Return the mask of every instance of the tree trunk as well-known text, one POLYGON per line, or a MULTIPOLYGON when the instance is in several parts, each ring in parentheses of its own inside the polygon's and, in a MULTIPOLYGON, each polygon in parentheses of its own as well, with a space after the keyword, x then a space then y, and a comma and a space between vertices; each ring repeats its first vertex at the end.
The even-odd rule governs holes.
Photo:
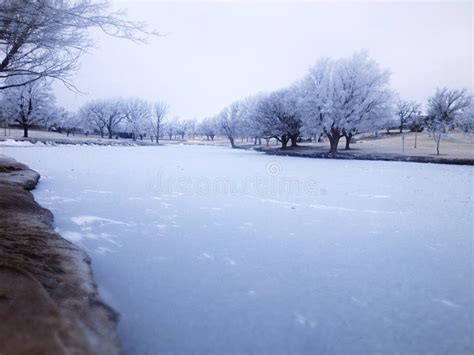
POLYGON ((436 142, 437 155, 439 156, 440 154, 440 150, 439 150, 441 138, 441 136, 438 136, 436 142))
POLYGON ((289 137, 285 136, 287 135, 282 135, 284 136, 281 136, 281 141, 282 147, 280 148, 285 149, 287 148, 287 144, 289 140, 289 137))
POLYGON ((345 150, 350 150, 350 146, 351 140, 353 135, 352 134, 349 134, 345 135, 346 142, 345 143, 345 150))
POLYGON ((234 138, 232 137, 228 137, 232 148, 235 148, 234 138))
POLYGON ((416 150, 417 146, 417 132, 415 129, 415 140, 414 147, 416 150))
POLYGON ((28 138, 28 126, 24 125, 26 126, 23 126, 23 136, 24 138, 28 138))
POLYGON ((290 137, 291 141, 291 147, 297 147, 297 143, 298 135, 293 135, 290 137))
POLYGON ((340 138, 340 136, 341 135, 332 133, 333 134, 328 134, 328 136, 330 143, 330 148, 329 155, 334 156, 337 154, 338 145, 340 138))

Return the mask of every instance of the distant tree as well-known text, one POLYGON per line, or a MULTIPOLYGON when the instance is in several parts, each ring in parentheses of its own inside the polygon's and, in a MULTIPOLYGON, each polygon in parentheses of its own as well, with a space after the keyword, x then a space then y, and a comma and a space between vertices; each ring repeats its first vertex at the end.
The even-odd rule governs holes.
POLYGON ((413 101, 407 101, 399 99, 396 105, 396 113, 399 120, 400 127, 399 128, 399 132, 402 133, 403 129, 416 117, 420 115, 420 105, 413 101))
POLYGON ((425 124, 429 132, 432 134, 436 144, 436 150, 438 156, 440 152, 439 149, 441 140, 443 136, 460 124, 472 113, 472 97, 468 95, 467 90, 459 90, 444 88, 440 89, 437 89, 435 95, 428 99, 428 114, 426 118, 425 124))
POLYGON ((242 138, 247 138, 247 142, 250 137, 257 137, 259 134, 259 129, 256 118, 258 107, 260 100, 266 95, 262 94, 256 94, 258 95, 251 96, 239 101, 240 107, 240 134, 242 138))
POLYGON ((470 133, 474 132, 474 101, 471 95, 470 105, 469 109, 466 110, 466 112, 460 120, 459 124, 459 128, 465 133, 470 133))
POLYGON ((181 140, 184 140, 186 133, 187 135, 188 129, 188 123, 190 123, 186 120, 181 120, 177 118, 176 118, 174 123, 175 127, 175 131, 176 135, 180 137, 181 140))
POLYGON ((141 99, 135 98, 131 98, 129 99, 123 100, 120 104, 126 123, 127 128, 132 134, 132 139, 136 140, 138 136, 141 140, 144 134, 151 116, 150 108, 149 104, 145 101, 141 99))
POLYGON ((205 118, 200 124, 198 128, 198 130, 202 135, 206 137, 207 140, 214 140, 214 138, 217 134, 218 130, 218 124, 214 118, 205 118))
POLYGON ((189 119, 191 120, 187 120, 187 127, 188 135, 189 139, 195 139, 196 131, 196 120, 194 119, 189 119))
POLYGON ((88 103, 81 107, 79 114, 83 120, 87 122, 95 129, 97 129, 103 139, 105 132, 107 132, 109 139, 112 139, 114 133, 120 124, 125 118, 124 108, 122 102, 116 99, 109 99, 107 100, 95 100, 88 103))
POLYGON ((257 132, 257 136, 265 138, 274 138, 281 143, 283 149, 287 148, 288 143, 290 140, 296 144, 296 138, 299 136, 301 127, 301 120, 294 101, 293 100, 291 89, 284 89, 272 93, 260 99, 256 106, 254 118, 256 122, 257 132))
POLYGON ((147 34, 154 34, 146 29, 143 23, 132 22, 125 19, 125 12, 112 12, 107 1, 75 0, 1 0, 0 8, 0 90, 10 87, 20 86, 45 78, 51 78, 61 80, 67 87, 75 89, 69 77, 76 70, 79 58, 94 44, 91 38, 91 29, 97 28, 112 36, 143 42, 147 34), (9 78, 22 78, 14 81, 5 80, 9 78))
POLYGON ((23 129, 23 137, 28 137, 29 130, 33 125, 46 124, 51 117, 54 110, 54 97, 51 91, 50 83, 45 80, 30 81, 26 78, 25 77, 11 78, 6 82, 10 85, 9 89, 4 91, 2 106, 5 113, 23 129), (15 87, 16 83, 27 82, 27 84, 15 87))
POLYGON ((232 148, 236 147, 235 143, 235 139, 239 136, 241 130, 242 124, 241 116, 242 110, 242 106, 239 102, 235 102, 230 105, 218 114, 217 119, 223 134, 227 137, 230 143, 232 148))
POLYGON ((171 118, 169 118, 165 121, 164 126, 164 130, 169 140, 172 140, 177 134, 177 129, 179 118, 180 117, 174 116, 171 118))
POLYGON ((156 137, 156 144, 159 144, 159 140, 163 133, 164 120, 169 108, 169 107, 165 102, 161 101, 156 101, 153 106, 153 114, 149 116, 149 122, 151 134, 156 137))
POLYGON ((417 148, 417 141, 418 133, 423 131, 424 127, 423 122, 424 124, 425 118, 421 113, 421 109, 417 114, 413 116, 411 120, 409 125, 410 131, 415 133, 414 148, 417 148))
POLYGON ((71 133, 74 135, 80 128, 83 122, 79 118, 79 117, 76 113, 65 109, 59 106, 55 111, 53 115, 54 119, 48 124, 50 129, 54 128, 60 132, 65 131, 68 138, 71 133))

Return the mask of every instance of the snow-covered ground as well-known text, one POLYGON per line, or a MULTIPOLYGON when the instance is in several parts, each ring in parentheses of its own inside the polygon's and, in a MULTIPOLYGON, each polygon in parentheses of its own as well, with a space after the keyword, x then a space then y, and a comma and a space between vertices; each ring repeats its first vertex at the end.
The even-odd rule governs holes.
POLYGON ((43 178, 34 194, 41 204, 54 211, 57 229, 63 236, 84 247, 91 255, 96 279, 103 297, 121 313, 119 331, 126 354, 191 353, 320 354, 467 354, 473 353, 473 167, 406 163, 306 159, 269 156, 254 152, 215 147, 187 146, 140 147, 61 147, 13 147, 0 150, 39 171, 43 178))

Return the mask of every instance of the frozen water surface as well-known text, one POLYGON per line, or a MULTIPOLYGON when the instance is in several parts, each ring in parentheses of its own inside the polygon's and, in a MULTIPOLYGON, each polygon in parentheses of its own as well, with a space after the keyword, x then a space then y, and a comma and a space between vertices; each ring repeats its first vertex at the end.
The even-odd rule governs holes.
POLYGON ((159 353, 332 354, 469 354, 473 353, 473 167, 403 163, 305 159, 269 156, 253 152, 214 147, 187 146, 137 147, 15 147, 0 150, 40 171, 43 178, 34 193, 39 202, 54 212, 59 233, 88 250, 92 258, 94 271, 102 296, 121 313, 119 331, 126 354, 155 354, 159 353))

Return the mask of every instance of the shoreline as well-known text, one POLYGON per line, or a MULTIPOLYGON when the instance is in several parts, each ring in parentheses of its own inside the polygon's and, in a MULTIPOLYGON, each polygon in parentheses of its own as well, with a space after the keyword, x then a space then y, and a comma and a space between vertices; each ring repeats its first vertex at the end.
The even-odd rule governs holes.
POLYGON ((118 320, 118 314, 100 299, 92 274, 90 257, 84 251, 62 237, 54 231, 54 217, 52 213, 38 204, 30 191, 35 188, 40 178, 37 172, 11 158, 0 154, 0 320, 0 354, 64 354, 69 353, 92 354, 120 354, 120 347, 115 328, 118 320))
MULTIPOLYGON (((325 148, 324 150, 312 147, 299 146, 295 147, 289 147, 285 149, 273 147, 258 146, 251 144, 238 145, 233 149, 251 150, 264 153, 269 155, 295 157, 303 158, 320 159, 351 160, 386 161, 456 165, 463 165, 474 166, 474 158, 437 156, 435 155, 407 155, 388 153, 383 153, 365 152, 358 149, 339 150, 337 155, 331 157, 325 148)), ((170 142, 165 140, 158 144, 143 140, 131 141, 122 139, 118 140, 112 139, 81 140, 40 138, 8 138, 4 139, 0 138, 0 147, 46 147, 62 145, 95 146, 124 146, 128 147, 155 146, 161 146, 181 144, 188 145, 226 147, 231 148, 228 144, 222 144, 212 143, 205 141, 186 141, 188 140, 170 142), (1 143, 11 141, 17 142, 10 145, 1 143), (36 145, 41 142, 43 145, 36 145)))
POLYGON ((347 160, 387 161, 421 163, 445 164, 450 165, 461 165, 474 166, 474 159, 464 158, 452 158, 433 156, 421 156, 405 155, 385 153, 362 153, 356 150, 342 151, 334 156, 330 156, 329 153, 320 151, 308 152, 302 150, 307 148, 299 149, 299 147, 286 149, 276 148, 267 149, 262 147, 248 148, 247 147, 243 148, 237 147, 237 149, 248 149, 258 151, 269 155, 295 157, 303 158, 320 159, 347 160))

